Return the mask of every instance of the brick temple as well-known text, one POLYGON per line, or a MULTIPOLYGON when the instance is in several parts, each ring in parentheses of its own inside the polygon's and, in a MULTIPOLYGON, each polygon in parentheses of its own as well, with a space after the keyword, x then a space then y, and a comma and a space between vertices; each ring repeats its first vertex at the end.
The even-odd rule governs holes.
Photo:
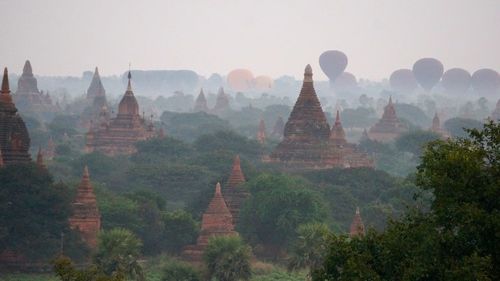
POLYGON ((284 129, 284 138, 278 145, 266 161, 270 162, 279 163, 286 169, 294 170, 325 169, 337 167, 373 167, 373 160, 368 157, 365 153, 360 152, 355 144, 351 144, 346 141, 345 136, 340 120, 339 113, 337 113, 337 118, 331 130, 314 88, 311 68, 308 64, 305 69, 303 84, 301 91, 284 129))
POLYGON ((400 121, 397 116, 396 111, 391 97, 390 96, 388 104, 384 107, 384 112, 380 120, 373 126, 372 126, 368 132, 369 138, 376 141, 385 143, 393 141, 403 133, 408 132, 408 126, 400 121))
POLYGON ((217 236, 226 236, 237 235, 237 233, 234 229, 233 219, 231 213, 228 208, 221 192, 221 187, 219 183, 217 183, 214 196, 208 206, 202 217, 201 231, 195 245, 189 245, 184 248, 182 255, 184 260, 195 263, 200 263, 203 259, 203 252, 208 243, 210 237, 217 236))
POLYGON ((109 114, 106 107, 102 107, 99 118, 98 125, 92 125, 87 134, 86 143, 86 151, 89 152, 97 151, 111 156, 121 154, 131 154, 136 152, 135 143, 142 140, 146 140, 155 136, 154 126, 151 121, 147 121, 139 115, 139 106, 131 87, 131 75, 129 71, 128 76, 128 85, 125 93, 119 104, 118 113, 115 118, 110 118, 109 114))
POLYGON ((90 178, 88 168, 89 167, 85 166, 80 184, 77 190, 77 194, 72 204, 73 214, 69 219, 70 227, 79 231, 83 240, 91 249, 95 249, 97 246, 97 236, 100 230, 101 224, 101 218, 93 188, 90 182, 90 178))
POLYGON ((18 86, 16 91, 14 95, 14 100, 17 105, 22 112, 28 112, 32 111, 39 112, 53 112, 57 109, 53 104, 49 93, 41 91, 38 88, 37 80, 34 76, 32 66, 29 60, 26 60, 23 69, 22 74, 18 80, 18 86))
POLYGON ((26 163, 31 162, 31 157, 29 153, 30 143, 29 133, 23 120, 19 114, 12 97, 9 84, 8 71, 6 67, 4 70, 0 95, 0 146, 2 161, 3 165, 7 165, 19 163, 26 163))
POLYGON ((244 189, 241 185, 245 182, 245 177, 242 171, 240 163, 240 159, 239 155, 236 155, 233 164, 230 176, 229 176, 227 181, 222 190, 222 193, 225 199, 225 201, 233 218, 234 225, 238 224, 240 216, 240 210, 245 200, 249 196, 249 192, 244 189))
POLYGON ((365 235, 365 227, 362 220, 360 213, 359 206, 358 208, 357 206, 355 215, 351 224, 350 229, 349 235, 351 238, 356 237, 361 237, 365 235))

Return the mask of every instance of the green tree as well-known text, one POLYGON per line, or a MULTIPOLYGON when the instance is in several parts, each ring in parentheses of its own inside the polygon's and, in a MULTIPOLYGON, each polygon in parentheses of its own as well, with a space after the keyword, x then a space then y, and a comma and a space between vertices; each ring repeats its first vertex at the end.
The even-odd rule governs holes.
POLYGON ((461 137, 463 138, 468 136, 466 129, 477 129, 481 128, 482 124, 481 122, 473 119, 469 119, 457 117, 446 120, 443 125, 446 130, 454 137, 461 137))
POLYGON ((251 276, 250 260, 251 252, 251 248, 243 243, 243 240, 238 236, 217 236, 210 239, 208 244, 204 251, 203 257, 208 269, 208 274, 210 278, 216 277, 215 278, 220 281, 225 281, 248 280, 251 276))
POLYGON ((311 222, 321 222, 327 220, 327 214, 325 205, 318 193, 313 191, 311 186, 306 180, 296 177, 291 177, 287 175, 278 175, 264 174, 246 183, 252 195, 246 202, 241 212, 241 233, 252 241, 266 245, 273 253, 276 258, 295 237, 295 231, 299 225, 311 222))
POLYGON ((165 248, 169 253, 179 254, 183 247, 196 241, 198 235, 198 231, 199 227, 197 223, 190 214, 182 210, 176 210, 176 211, 164 213, 162 216, 162 220, 164 225, 162 240, 165 248))
POLYGON ((170 136, 191 142, 195 140, 199 137, 206 134, 210 134, 218 131, 231 129, 230 128, 229 122, 218 117, 204 112, 190 113, 180 113, 165 111, 160 118, 166 129, 167 134, 170 136))
POLYGON ((419 157, 421 156, 422 152, 426 145, 428 143, 435 140, 440 139, 440 136, 436 133, 428 131, 422 131, 414 131, 406 133, 402 135, 397 138, 395 144, 397 148, 401 151, 409 152, 413 154, 414 156, 419 157))
POLYGON ((327 225, 319 223, 315 223, 313 224, 305 224, 298 227, 297 232, 297 237, 293 244, 288 262, 288 268, 291 270, 298 270, 304 268, 308 268, 310 271, 318 267, 323 263, 325 255, 327 251, 327 241, 331 233, 327 225))
POLYGON ((86 269, 81 269, 83 270, 76 269, 72 261, 68 257, 60 256, 53 261, 54 267, 54 272, 57 277, 62 281, 126 281, 124 274, 119 273, 109 276, 100 271, 93 265, 86 269))
MULTIPOLYGON (((75 233, 71 233, 68 222, 71 211, 71 193, 68 187, 61 183, 54 183, 51 176, 47 170, 38 168, 35 164, 16 164, 0 168, 0 252, 6 249, 13 250, 34 261, 51 259, 59 250, 61 232, 73 241, 66 241, 69 247, 81 238, 75 233)), ((79 244, 84 249, 84 245, 79 244)))
POLYGON ((238 154, 246 156, 247 158, 256 159, 260 157, 261 149, 259 143, 255 140, 251 140, 243 136, 237 134, 232 131, 218 131, 218 132, 211 134, 200 136, 194 143, 195 148, 200 152, 210 152, 220 150, 224 150, 232 152, 234 154, 238 154))
POLYGON ((201 281, 200 273, 194 268, 190 265, 186 263, 174 260, 170 260, 165 266, 162 270, 162 275, 160 281, 201 281))
POLYGON ((128 230, 119 228, 115 228, 108 231, 103 231, 99 234, 97 251, 94 257, 94 262, 99 270, 103 272, 108 276, 115 276, 119 274, 123 274, 135 280, 144 280, 143 270, 138 261, 141 251, 142 243, 133 233, 128 230))

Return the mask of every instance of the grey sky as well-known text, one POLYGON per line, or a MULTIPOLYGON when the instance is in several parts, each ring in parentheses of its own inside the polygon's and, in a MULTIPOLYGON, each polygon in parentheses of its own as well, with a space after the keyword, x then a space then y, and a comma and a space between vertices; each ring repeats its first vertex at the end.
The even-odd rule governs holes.
POLYGON ((8 66, 13 72, 20 72, 25 59, 31 59, 36 74, 59 75, 79 75, 97 65, 104 75, 123 73, 130 61, 135 69, 192 69, 205 76, 215 72, 224 74, 235 68, 248 68, 256 75, 266 74, 275 77, 287 74, 301 77, 305 64, 311 63, 317 79, 325 79, 319 68, 318 58, 322 51, 330 49, 342 50, 350 57, 347 69, 358 77, 377 79, 388 77, 396 68, 410 68, 414 61, 421 57, 432 56, 441 60, 446 68, 462 67, 470 71, 485 67, 500 70, 500 0, 347 0, 303 1, 281 0, 202 0, 198 1, 178 0, 149 1, 133 0, 0 0, 0 18, 2 29, 2 42, 0 46, 0 66, 8 66))

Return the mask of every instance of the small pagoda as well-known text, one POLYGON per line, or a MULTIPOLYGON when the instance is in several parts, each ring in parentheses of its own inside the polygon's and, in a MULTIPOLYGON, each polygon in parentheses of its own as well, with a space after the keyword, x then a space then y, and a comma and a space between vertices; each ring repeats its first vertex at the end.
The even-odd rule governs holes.
POLYGON ((220 183, 217 183, 214 196, 209 204, 209 205, 202 217, 201 231, 195 245, 190 245, 185 247, 182 254, 183 259, 190 262, 197 263, 202 262, 203 252, 208 244, 210 237, 219 236, 228 236, 237 235, 237 233, 234 229, 233 219, 231 213, 228 208, 222 195, 220 183))
POLYGON ((136 152, 135 143, 142 140, 146 140, 156 136, 153 124, 147 121, 139 115, 139 107, 131 86, 131 74, 129 71, 128 76, 128 84, 127 89, 122 99, 119 104, 118 113, 115 118, 110 119, 109 114, 106 107, 101 108, 98 125, 92 125, 87 133, 86 144, 86 151, 89 152, 97 151, 112 156, 122 154, 131 154, 136 152))
POLYGON ((91 123, 95 125, 98 123, 93 121, 97 121, 101 112, 103 108, 107 108, 108 106, 106 96, 106 92, 102 83, 99 72, 97 67, 96 67, 89 87, 86 93, 86 98, 88 105, 82 113, 81 118, 81 123, 85 128, 89 128, 91 123))
POLYGON ((79 231, 83 240, 91 249, 95 249, 97 246, 97 236, 100 230, 101 224, 101 216, 97 204, 96 197, 94 193, 93 188, 90 182, 88 167, 85 166, 80 184, 78 187, 76 197, 72 203, 73 213, 69 220, 70 227, 79 231))
POLYGON ((193 112, 209 112, 207 104, 207 101, 203 91, 203 89, 201 89, 199 94, 197 98, 196 99, 193 110, 193 112))
POLYGON ((408 132, 408 126, 400 121, 397 116, 396 111, 391 97, 390 96, 388 104, 384 107, 384 112, 381 118, 375 125, 371 127, 368 133, 370 139, 380 142, 385 143, 393 141, 403 133, 408 132))
POLYGON ((30 143, 29 133, 23 120, 19 114, 12 97, 9 85, 8 72, 7 67, 4 70, 0 95, 0 147, 3 165, 9 165, 19 163, 27 163, 31 162, 31 157, 29 153, 30 143))
POLYGON ((349 236, 352 238, 357 237, 361 237, 365 235, 365 227, 362 220, 360 213, 359 206, 358 208, 357 206, 355 215, 350 227, 350 229, 349 236))
POLYGON ((229 96, 225 93, 223 88, 221 86, 218 91, 218 93, 216 97, 216 102, 213 109, 212 108, 211 112, 217 115, 223 114, 229 110, 230 109, 229 102, 229 96))
POLYGON ((264 160, 273 163, 280 163, 286 170, 296 170, 325 169, 337 167, 345 168, 350 167, 373 167, 373 161, 365 154, 359 151, 356 145, 347 143, 338 112, 336 120, 331 130, 314 89, 311 66, 307 65, 305 69, 303 84, 301 91, 284 129, 284 138, 278 145, 269 157, 264 160))
POLYGON ((430 129, 430 131, 435 133, 442 137, 443 138, 448 138, 449 136, 448 132, 441 127, 441 123, 438 115, 436 111, 432 121, 432 126, 430 129))
POLYGON ((231 173, 222 191, 226 203, 232 215, 234 225, 238 224, 240 216, 240 211, 244 201, 248 198, 249 194, 241 185, 245 182, 245 177, 242 171, 240 163, 240 159, 239 155, 236 155, 233 164, 232 168, 231 173))
POLYGON ((41 91, 38 88, 37 80, 34 76, 32 66, 29 60, 26 60, 23 68, 22 75, 19 77, 17 90, 14 95, 14 99, 16 103, 19 107, 20 111, 25 112, 35 111, 36 112, 54 112, 57 108, 52 104, 52 100, 49 93, 41 91))

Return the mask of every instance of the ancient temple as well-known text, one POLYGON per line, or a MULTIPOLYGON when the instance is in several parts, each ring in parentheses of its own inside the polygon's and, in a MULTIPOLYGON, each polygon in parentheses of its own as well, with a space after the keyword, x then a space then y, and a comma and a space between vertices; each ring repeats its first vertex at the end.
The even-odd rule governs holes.
POLYGON ((55 111, 56 107, 52 103, 51 97, 48 92, 44 93, 38 89, 37 80, 34 76, 33 71, 31 64, 29 60, 27 60, 24 65, 22 74, 18 81, 18 86, 17 90, 14 95, 14 100, 17 105, 22 112, 28 111, 45 112, 51 112, 55 111))
POLYGON ((106 96, 106 92, 102 83, 97 67, 96 68, 92 80, 88 89, 86 93, 86 98, 88 102, 87 106, 82 113, 81 118, 81 123, 85 128, 89 128, 91 123, 96 124, 100 114, 103 107, 108 107, 106 96))
POLYGON ((240 216, 239 217, 240 210, 244 201, 248 198, 249 194, 241 185, 245 182, 245 177, 242 171, 240 163, 240 159, 239 155, 236 155, 233 164, 232 168, 231 173, 222 191, 227 205, 232 215, 234 225, 238 224, 240 216))
POLYGON ((221 114, 225 112, 230 109, 229 102, 229 98, 222 87, 220 87, 216 98, 216 102, 214 108, 212 109, 212 113, 217 114, 221 114))
POLYGON ((4 165, 8 165, 18 163, 27 163, 31 161, 31 157, 28 151, 30 147, 30 137, 24 122, 19 114, 14 102, 10 91, 7 67, 4 70, 0 95, 0 148, 4 165))
POLYGON ((384 112, 381 118, 375 125, 371 127, 368 133, 370 139, 381 142, 388 142, 392 141, 398 137, 403 133, 408 132, 408 126, 400 121, 396 115, 396 111, 391 96, 388 103, 384 108, 384 112))
POLYGON ((350 232, 349 234, 351 238, 365 235, 365 227, 361 218, 360 213, 359 206, 358 208, 357 206, 355 215, 350 227, 350 232))
POLYGON ((356 145, 347 143, 345 139, 345 134, 341 125, 339 116, 337 113, 337 119, 331 130, 314 89, 311 66, 307 65, 305 71, 303 85, 301 91, 284 129, 284 138, 266 161, 280 163, 285 169, 296 170, 319 169, 324 169, 336 167, 373 167, 373 162, 368 156, 357 149, 356 145))
POLYGON ((279 116, 274 125, 273 129, 271 133, 271 137, 278 139, 282 139, 285 125, 285 123, 282 117, 280 116, 279 116))
POLYGON ((122 99, 119 104, 118 113, 115 118, 110 118, 109 113, 106 107, 101 108, 98 124, 91 126, 87 134, 86 145, 86 152, 98 151, 107 155, 129 154, 136 153, 135 142, 148 139, 155 136, 154 126, 151 121, 147 121, 139 115, 139 107, 131 86, 131 75, 129 71, 128 78, 128 84, 127 89, 122 99))
POLYGON ((223 196, 221 192, 221 187, 219 183, 217 183, 214 196, 209 204, 209 205, 202 217, 201 231, 195 245, 190 245, 185 247, 182 254, 183 259, 191 262, 198 263, 202 261, 203 252, 208 243, 210 237, 217 236, 221 236, 238 235, 234 230, 234 226, 232 216, 226 204, 223 196))
POLYGON ((495 121, 500 121, 500 98, 497 102, 495 110, 493 111, 491 115, 491 119, 495 121))
POLYGON ((203 89, 201 89, 199 94, 196 100, 194 105, 193 112, 208 112, 209 110, 208 111, 207 101, 204 94, 203 89))
POLYGON ((259 123, 259 127, 256 138, 257 140, 260 144, 264 144, 266 140, 266 129, 265 124, 263 119, 261 119, 259 123))
POLYGON ((90 182, 88 167, 85 166, 81 182, 77 190, 77 194, 72 204, 73 213, 69 220, 70 227, 79 231, 84 242, 92 249, 97 248, 97 236, 101 226, 101 217, 97 205, 96 197, 94 193, 93 188, 90 182))
POLYGON ((439 135, 444 138, 448 138, 449 136, 448 132, 441 127, 440 119, 439 118, 437 112, 436 112, 433 118, 432 122, 432 126, 430 129, 430 131, 435 133, 439 135))

